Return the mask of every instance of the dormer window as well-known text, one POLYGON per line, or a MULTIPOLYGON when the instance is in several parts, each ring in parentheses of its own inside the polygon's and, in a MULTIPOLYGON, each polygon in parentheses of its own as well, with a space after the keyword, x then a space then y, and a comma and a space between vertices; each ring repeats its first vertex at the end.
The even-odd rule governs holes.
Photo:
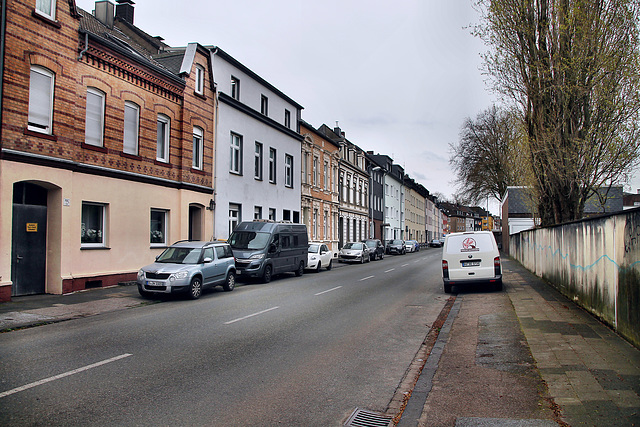
POLYGON ((261 114, 268 116, 268 97, 264 96, 266 95, 261 95, 261 114))
POLYGON ((205 71, 203 67, 199 65, 196 65, 195 70, 195 92, 198 94, 203 95, 204 93, 204 81, 205 71))

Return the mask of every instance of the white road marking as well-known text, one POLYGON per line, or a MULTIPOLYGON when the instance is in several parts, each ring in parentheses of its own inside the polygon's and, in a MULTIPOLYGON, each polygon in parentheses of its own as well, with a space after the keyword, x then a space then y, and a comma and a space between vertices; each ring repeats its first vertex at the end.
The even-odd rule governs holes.
POLYGON ((314 294, 314 296, 318 296, 326 293, 334 291, 338 289, 342 288, 342 286, 338 286, 338 287, 333 288, 325 291, 314 294))
POLYGON ((124 354, 89 365, 54 376, 44 379, 19 387, 0 393, 0 398, 2 398, 37 386, 75 374, 94 368, 131 356, 133 354, 126 353, 124 354))
POLYGON ((404 267, 409 265, 409 263, 408 263, 401 265, 401 267, 404 267))
POLYGON ((383 272, 387 273, 395 270, 395 268, 390 269, 383 272))
POLYGON ((223 323, 227 325, 237 322, 266 313, 280 308, 281 307, 277 306, 255 313, 236 319, 226 322, 223 323))
POLYGON ((364 281, 375 277, 376 276, 370 276, 360 279, 360 281, 364 281))

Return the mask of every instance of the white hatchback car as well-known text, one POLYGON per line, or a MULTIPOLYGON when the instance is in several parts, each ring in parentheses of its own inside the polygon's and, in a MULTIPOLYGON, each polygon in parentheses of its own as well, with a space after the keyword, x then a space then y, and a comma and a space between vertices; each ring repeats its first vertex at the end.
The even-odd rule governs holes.
POLYGON ((488 231, 478 231, 474 232, 454 233, 446 235, 442 258, 442 275, 444 283, 444 291, 449 294, 454 286, 461 286, 475 284, 490 284, 497 290, 502 290, 502 275, 500 254, 493 233, 488 231))
POLYGON ((307 269, 312 270, 319 272, 321 268, 325 268, 330 271, 332 267, 333 254, 326 244, 317 242, 309 242, 308 254, 308 258, 307 269))

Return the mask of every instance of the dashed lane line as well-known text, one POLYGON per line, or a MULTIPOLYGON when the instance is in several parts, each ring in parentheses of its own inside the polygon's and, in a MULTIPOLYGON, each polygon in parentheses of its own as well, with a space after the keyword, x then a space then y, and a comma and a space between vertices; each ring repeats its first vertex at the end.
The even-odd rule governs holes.
POLYGON ((277 306, 255 313, 239 318, 229 321, 223 323, 226 325, 232 324, 234 323, 254 317, 262 314, 281 308, 278 306, 277 306))

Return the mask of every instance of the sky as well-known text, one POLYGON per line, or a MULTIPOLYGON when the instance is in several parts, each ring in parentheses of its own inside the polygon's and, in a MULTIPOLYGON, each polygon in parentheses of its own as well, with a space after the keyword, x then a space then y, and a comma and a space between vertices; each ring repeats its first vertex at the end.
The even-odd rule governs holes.
MULTIPOLYGON (((198 0, 135 0, 134 24, 152 36, 162 36, 167 44, 176 47, 192 42, 219 47, 304 107, 301 118, 317 128, 323 124, 332 128, 338 123, 348 140, 365 150, 388 155, 413 178, 432 193, 440 193, 449 199, 455 192, 455 174, 449 164, 449 145, 458 142, 461 127, 465 118, 473 118, 496 102, 497 98, 490 90, 490 84, 482 72, 482 54, 487 50, 482 41, 471 34, 471 27, 480 23, 479 15, 473 6, 474 0, 324 0, 320 1, 280 0, 261 1, 255 0, 214 1, 198 0)), ((76 0, 77 6, 88 11, 94 10, 95 1, 76 0)), ((626 191, 640 190, 640 172, 626 191)), ((489 203, 489 209, 497 215, 499 203, 489 203)))

